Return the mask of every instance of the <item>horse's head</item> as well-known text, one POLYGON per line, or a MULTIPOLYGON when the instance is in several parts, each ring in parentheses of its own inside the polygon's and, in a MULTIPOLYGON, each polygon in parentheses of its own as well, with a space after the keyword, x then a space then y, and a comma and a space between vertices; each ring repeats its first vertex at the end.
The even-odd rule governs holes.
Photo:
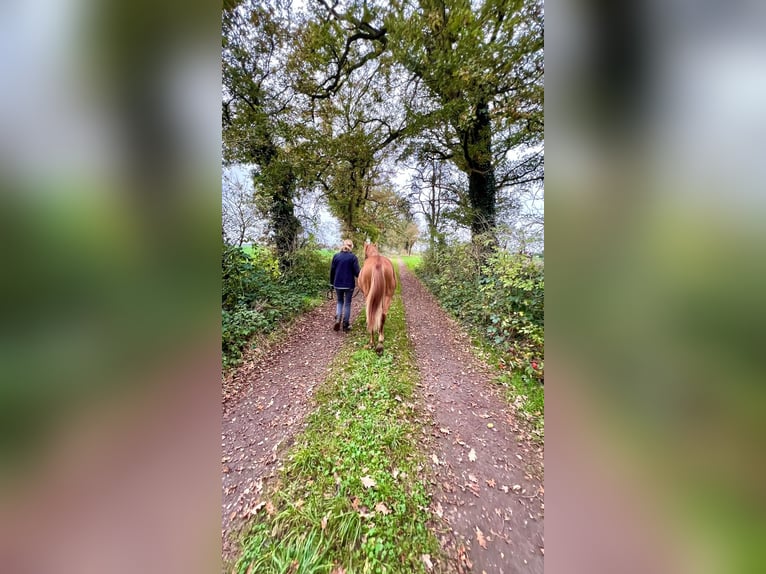
POLYGON ((365 258, 366 258, 379 255, 379 253, 376 244, 372 243, 366 243, 365 246, 365 258))

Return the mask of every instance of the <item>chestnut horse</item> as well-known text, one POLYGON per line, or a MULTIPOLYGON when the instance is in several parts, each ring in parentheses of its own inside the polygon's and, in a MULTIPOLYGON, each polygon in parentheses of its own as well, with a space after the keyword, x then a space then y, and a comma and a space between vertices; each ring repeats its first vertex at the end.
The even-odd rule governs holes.
POLYGON ((389 259, 380 255, 375 244, 369 243, 365 245, 365 259, 358 281, 359 286, 364 294, 366 302, 366 315, 367 329, 370 334, 369 348, 373 347, 374 332, 378 332, 378 342, 375 349, 378 354, 382 354, 384 337, 383 332, 386 316, 388 312, 396 286, 396 278, 393 266, 389 259))

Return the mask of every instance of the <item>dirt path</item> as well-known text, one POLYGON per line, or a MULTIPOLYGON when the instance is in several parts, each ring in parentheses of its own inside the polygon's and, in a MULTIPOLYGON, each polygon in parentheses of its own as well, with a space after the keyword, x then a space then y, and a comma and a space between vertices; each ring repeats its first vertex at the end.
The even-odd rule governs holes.
MULTIPOLYGON (((402 294, 409 337, 414 344, 421 377, 419 393, 430 418, 424 423, 426 453, 434 466, 433 509, 451 528, 438 534, 447 553, 455 559, 458 571, 492 574, 509 574, 519 572, 543 573, 543 529, 542 448, 532 446, 517 427, 510 409, 489 382, 492 374, 471 354, 469 341, 415 277, 400 265, 402 294)), ((227 386, 223 407, 222 446, 223 527, 222 532, 224 564, 235 557, 237 550, 233 535, 243 521, 262 504, 261 495, 280 465, 281 454, 304 427, 304 418, 312 407, 312 392, 326 377, 330 364, 341 345, 344 334, 331 329, 335 303, 329 301, 292 324, 286 339, 268 353, 238 369, 237 380, 227 386)), ((353 299, 352 322, 355 331, 364 328, 364 322, 355 323, 364 301, 360 295, 353 299)))
MULTIPOLYGON (((250 363, 246 362, 237 372, 235 381, 227 386, 229 390, 225 396, 222 421, 222 471, 223 503, 222 538, 224 564, 236 556, 237 548, 232 536, 250 512, 256 509, 267 481, 274 476, 279 464, 279 454, 292 443, 294 437, 304 426, 303 420, 311 408, 311 398, 314 390, 326 377, 328 369, 345 336, 342 331, 332 331, 335 301, 327 302, 303 316, 290 326, 287 338, 267 354, 250 363)), ((351 320, 353 330, 364 329, 364 323, 354 324, 364 301, 360 294, 353 298, 351 320)))
POLYGON ((436 514, 443 516, 452 530, 440 535, 443 547, 456 559, 460 570, 490 574, 509 574, 519 572, 542 573, 544 549, 542 467, 542 448, 531 445, 517 426, 508 405, 489 383, 491 375, 469 350, 470 342, 418 280, 400 264, 400 273, 408 334, 415 348, 418 367, 421 375, 420 389, 427 411, 432 415, 431 428, 425 430, 431 436, 429 456, 437 478, 434 488, 433 507, 436 514))

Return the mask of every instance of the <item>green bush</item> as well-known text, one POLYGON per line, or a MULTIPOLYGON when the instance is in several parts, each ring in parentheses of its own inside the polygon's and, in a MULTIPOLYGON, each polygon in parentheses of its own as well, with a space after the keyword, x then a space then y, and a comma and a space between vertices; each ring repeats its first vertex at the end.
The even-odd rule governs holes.
POLYGON ((242 248, 224 245, 222 255, 222 339, 223 367, 230 367, 239 363, 245 346, 254 335, 268 333, 278 325, 320 301, 320 296, 326 288, 329 275, 329 260, 311 246, 293 252, 286 269, 280 270, 277 258, 270 249, 260 246, 242 248))

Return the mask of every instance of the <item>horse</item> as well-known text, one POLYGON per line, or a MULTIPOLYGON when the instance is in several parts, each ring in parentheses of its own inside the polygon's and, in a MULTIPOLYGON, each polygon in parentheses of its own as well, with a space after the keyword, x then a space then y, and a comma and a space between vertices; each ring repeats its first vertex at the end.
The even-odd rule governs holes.
POLYGON ((373 348, 374 334, 378 332, 378 342, 375 350, 378 354, 382 354, 384 337, 383 328, 396 286, 396 278, 393 266, 389 259, 380 255, 375 244, 368 242, 365 246, 365 258, 358 282, 366 301, 366 316, 367 330, 370 334, 369 348, 373 348))

